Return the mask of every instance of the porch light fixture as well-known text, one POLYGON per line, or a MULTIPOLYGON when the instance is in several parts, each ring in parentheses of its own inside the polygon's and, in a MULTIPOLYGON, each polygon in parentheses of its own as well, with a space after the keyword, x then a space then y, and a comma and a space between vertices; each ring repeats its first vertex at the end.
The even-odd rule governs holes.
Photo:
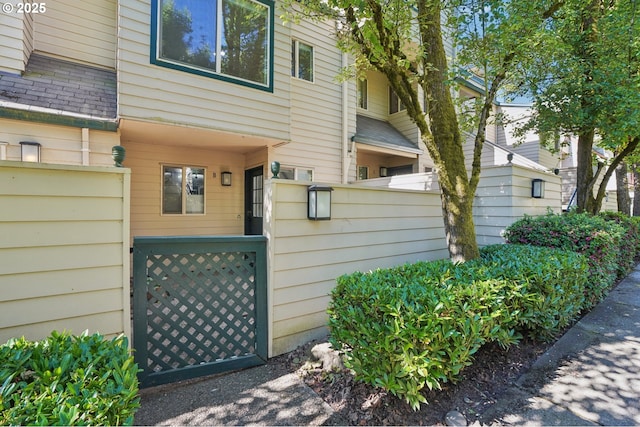
POLYGON ((21 161, 26 162, 40 162, 40 154, 41 144, 34 142, 20 142, 21 148, 21 161))
POLYGON ((387 177, 388 175, 388 171, 387 167, 380 167, 379 174, 380 177, 387 177))
POLYGON ((308 187, 308 219, 313 220, 331 220, 331 193, 334 189, 332 187, 316 185, 312 185, 308 187))
POLYGON ((232 173, 227 171, 221 173, 221 182, 222 186, 231 186, 232 182, 232 173))
POLYGON ((532 193, 532 198, 543 198, 544 196, 544 185, 545 181, 536 178, 532 180, 532 185, 531 189, 532 193))

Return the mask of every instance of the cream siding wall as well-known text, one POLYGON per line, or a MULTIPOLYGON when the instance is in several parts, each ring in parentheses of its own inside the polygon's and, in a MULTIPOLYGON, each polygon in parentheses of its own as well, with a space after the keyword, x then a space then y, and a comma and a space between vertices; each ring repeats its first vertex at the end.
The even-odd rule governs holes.
POLYGON ((116 0, 89 0, 85 1, 69 0, 46 1, 46 13, 33 14, 35 21, 35 50, 46 53, 87 63, 115 69, 116 64, 117 24, 116 0))
POLYGON ((561 186, 561 178, 555 175, 513 165, 508 166, 484 167, 474 202, 474 218, 478 243, 482 246, 504 242, 501 236, 506 227, 525 215, 535 216, 547 214, 549 210, 557 214, 562 213, 561 186), (531 198, 531 183, 533 178, 539 178, 545 180, 545 194, 543 199, 531 198))
POLYGON ((0 242, 0 342, 6 342, 9 338, 23 336, 33 340, 45 338, 52 330, 68 330, 78 334, 86 330, 112 336, 123 332, 130 336, 129 265, 129 173, 128 169, 44 165, 0 161, 0 233, 3 237, 0 242))
MULTIPOLYGON (((15 120, 0 119, 0 141, 8 142, 7 151, 7 160, 21 160, 21 141, 36 142, 41 143, 41 163, 76 165, 82 165, 82 128, 62 126, 15 120)), ((115 132, 89 130, 89 151, 90 165, 97 166, 110 166, 114 164, 111 156, 111 147, 120 143, 119 135, 115 132)))
POLYGON ((213 235, 244 235, 244 155, 192 147, 172 146, 154 144, 150 141, 124 142, 126 150, 125 166, 132 169, 131 196, 131 236, 213 235), (205 215, 162 215, 162 164, 177 166, 206 167, 205 190, 205 215), (220 175, 222 171, 232 171, 232 187, 222 187, 220 175))
POLYGON ((368 92, 368 107, 366 110, 362 109, 358 109, 358 113, 374 118, 387 121, 389 115, 388 92, 388 83, 386 78, 380 73, 371 71, 367 72, 368 92))
POLYGON ((123 118, 215 129, 244 134, 264 136, 285 141, 290 139, 289 129, 290 85, 290 47, 289 31, 276 17, 274 25, 275 30, 274 87, 273 93, 215 79, 150 64, 150 22, 151 6, 149 0, 120 2, 119 15, 119 45, 118 58, 119 112, 123 118))
MULTIPOLYGON (((20 14, 16 12, 10 13, 0 12, 0 71, 18 74, 24 71, 26 63, 25 41, 29 44, 25 39, 30 27, 30 20, 27 14, 20 14)), ((12 5, 15 11, 16 5, 21 2, 13 0, 10 0, 1 2, 12 5)))
POLYGON ((309 221, 306 215, 307 185, 289 181, 269 180, 266 197, 274 208, 267 212, 265 233, 271 242, 269 263, 271 346, 269 354, 273 356, 291 350, 301 343, 325 334, 327 320, 326 309, 330 299, 329 294, 338 276, 358 270, 363 271, 427 259, 440 259, 448 256, 442 224, 440 197, 437 193, 370 188, 359 186, 334 185, 332 196, 332 219, 328 221, 309 221))
MULTIPOLYGON (((291 142, 274 150, 274 158, 284 166, 297 166, 314 170, 314 180, 326 182, 341 182, 342 172, 342 128, 343 124, 342 99, 343 86, 336 79, 342 67, 342 54, 335 46, 336 42, 331 32, 332 25, 321 23, 301 22, 291 27, 291 39, 313 46, 314 60, 314 82, 290 77, 291 91, 291 142)), ((348 124, 351 136, 355 132, 355 115, 352 107, 355 103, 354 93, 356 84, 351 81, 349 93, 351 116, 348 124)))

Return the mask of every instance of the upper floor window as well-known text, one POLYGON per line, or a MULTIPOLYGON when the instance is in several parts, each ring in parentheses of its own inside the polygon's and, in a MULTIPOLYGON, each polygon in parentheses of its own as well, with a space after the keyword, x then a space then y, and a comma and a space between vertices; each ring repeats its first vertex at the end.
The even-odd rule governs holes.
POLYGON ((161 65, 180 70, 236 82, 263 89, 272 90, 273 1, 269 0, 152 0, 152 62, 161 65))
POLYGON ((393 114, 402 111, 406 110, 406 106, 401 102, 398 96, 395 92, 390 86, 389 88, 389 114, 393 114))
POLYGON ((357 97, 358 107, 363 109, 367 109, 368 99, 368 84, 367 79, 357 79, 357 97))
POLYGON ((292 40, 292 76, 309 81, 314 81, 314 62, 313 47, 297 40, 292 40))

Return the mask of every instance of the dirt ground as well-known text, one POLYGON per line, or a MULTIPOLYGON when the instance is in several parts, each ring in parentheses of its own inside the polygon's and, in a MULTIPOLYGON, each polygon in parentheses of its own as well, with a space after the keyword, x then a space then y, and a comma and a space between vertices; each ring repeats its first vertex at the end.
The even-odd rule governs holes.
POLYGON ((407 403, 384 391, 359 382, 346 370, 328 373, 322 370, 319 363, 314 363, 311 354, 311 348, 319 342, 312 342, 291 352, 273 359, 269 363, 283 363, 292 371, 297 371, 303 375, 305 382, 351 425, 357 426, 368 425, 445 425, 445 414, 454 410, 464 414, 468 422, 472 423, 521 375, 553 344, 524 340, 518 345, 505 350, 494 344, 489 344, 480 349, 475 355, 473 365, 465 369, 459 381, 454 384, 444 384, 443 389, 436 391, 425 391, 424 395, 429 403, 421 405, 419 411, 413 411, 407 403))

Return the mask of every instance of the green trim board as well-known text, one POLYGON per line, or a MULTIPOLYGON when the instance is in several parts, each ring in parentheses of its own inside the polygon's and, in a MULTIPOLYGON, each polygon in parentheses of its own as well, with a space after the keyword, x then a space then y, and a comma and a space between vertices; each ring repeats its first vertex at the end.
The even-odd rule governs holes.
POLYGON ((57 125, 91 129, 114 132, 118 130, 118 124, 116 120, 106 120, 92 119, 52 113, 38 111, 24 110, 16 108, 6 108, 0 108, 0 118, 12 119, 17 120, 57 125))

